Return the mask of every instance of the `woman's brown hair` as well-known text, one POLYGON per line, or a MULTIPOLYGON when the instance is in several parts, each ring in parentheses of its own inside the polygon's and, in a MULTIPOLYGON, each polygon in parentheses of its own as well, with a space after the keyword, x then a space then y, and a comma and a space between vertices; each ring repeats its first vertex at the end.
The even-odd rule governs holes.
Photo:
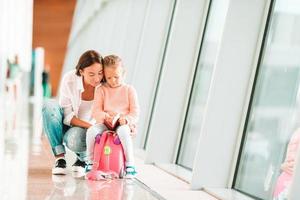
POLYGON ((99 53, 94 50, 89 50, 85 52, 81 55, 81 56, 79 60, 77 65, 76 66, 76 75, 80 76, 80 70, 84 70, 83 69, 92 65, 96 63, 98 63, 103 66, 103 58, 99 53))

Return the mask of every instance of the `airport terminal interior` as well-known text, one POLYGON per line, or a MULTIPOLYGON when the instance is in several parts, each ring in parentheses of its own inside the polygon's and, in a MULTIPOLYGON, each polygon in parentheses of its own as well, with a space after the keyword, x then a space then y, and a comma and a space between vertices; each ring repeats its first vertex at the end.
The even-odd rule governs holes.
POLYGON ((0 189, 0 200, 58 200, 62 199, 83 200, 288 200, 300 200, 300 13, 300 2, 296 0, 76 0, 0 0, 0 189), (64 138, 71 132, 66 130, 83 130, 83 137, 76 137, 72 142, 86 144, 86 136, 98 122, 84 121, 87 114, 89 119, 94 120, 96 106, 102 97, 108 101, 100 108, 107 113, 118 111, 103 108, 115 98, 103 92, 101 97, 96 91, 114 91, 125 86, 136 93, 120 100, 128 103, 128 113, 121 113, 120 127, 129 127, 127 141, 123 140, 118 128, 111 137, 119 136, 122 161, 108 157, 117 151, 115 138, 112 143, 115 147, 102 146, 103 134, 99 138, 99 152, 94 151, 94 167, 89 172, 88 147, 76 152, 65 138, 59 146, 53 146, 51 140, 53 132, 60 132, 64 138), (95 86, 87 82, 85 71, 93 66, 80 61, 81 56, 90 49, 99 53, 101 71, 95 77, 101 77, 95 86), (107 55, 115 55, 121 59, 123 79, 115 89, 111 84, 106 61, 107 55), (95 163, 101 167, 103 162, 111 162, 110 171, 118 163, 122 168, 118 175, 102 171, 97 180, 88 177, 95 170, 95 163), (57 120, 56 112, 50 113, 46 106, 48 102, 56 102, 63 119, 57 120), (65 90, 68 73, 78 80, 76 88, 65 90), (84 94, 92 87, 92 101, 86 101, 84 94), (131 113, 139 107, 139 115, 133 120, 131 113), (56 122, 61 125, 49 132, 49 127, 56 122), (93 102, 88 111, 83 111, 88 102, 93 102), (77 162, 83 171, 73 170, 77 162), (60 147, 66 150, 62 154, 58 153, 60 147), (78 66, 80 74, 74 74, 78 66), (67 97, 70 103, 62 103, 67 97), (59 168, 65 172, 54 172, 59 168))

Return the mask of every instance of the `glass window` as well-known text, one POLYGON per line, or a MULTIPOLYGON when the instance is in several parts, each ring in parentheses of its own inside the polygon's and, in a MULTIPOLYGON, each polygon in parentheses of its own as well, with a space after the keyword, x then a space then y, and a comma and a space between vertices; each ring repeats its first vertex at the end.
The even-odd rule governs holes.
POLYGON ((228 6, 230 0, 217 0, 211 2, 206 28, 199 57, 199 62, 197 68, 188 110, 186 119, 185 126, 183 133, 183 137, 181 143, 178 156, 177 163, 178 164, 187 168, 192 169, 195 153, 194 147, 197 145, 204 110, 206 103, 212 75, 213 67, 215 63, 218 52, 218 49, 220 44, 228 6))
POLYGON ((283 0, 277 0, 272 15, 261 62, 256 81, 245 130, 243 144, 239 162, 236 173, 234 188, 255 197, 262 199, 272 199, 273 194, 276 182, 279 175, 281 165, 284 160, 288 143, 291 137, 300 126, 299 97, 300 65, 300 41, 299 37, 300 33, 300 3, 294 2, 290 4, 283 0))

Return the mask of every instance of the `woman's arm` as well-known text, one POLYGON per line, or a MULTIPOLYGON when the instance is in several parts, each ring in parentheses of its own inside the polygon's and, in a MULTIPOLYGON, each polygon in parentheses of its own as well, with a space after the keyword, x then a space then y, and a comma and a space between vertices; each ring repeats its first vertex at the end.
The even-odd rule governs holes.
POLYGON ((59 104, 60 106, 63 110, 64 114, 64 118, 63 123, 69 126, 71 126, 71 121, 75 114, 72 103, 71 99, 75 97, 74 96, 71 91, 72 89, 69 83, 70 81, 70 77, 69 73, 62 78, 62 82, 59 93, 59 104))
POLYGON ((71 120, 70 123, 73 127, 74 126, 85 128, 88 128, 92 126, 93 125, 80 119, 74 116, 71 120))

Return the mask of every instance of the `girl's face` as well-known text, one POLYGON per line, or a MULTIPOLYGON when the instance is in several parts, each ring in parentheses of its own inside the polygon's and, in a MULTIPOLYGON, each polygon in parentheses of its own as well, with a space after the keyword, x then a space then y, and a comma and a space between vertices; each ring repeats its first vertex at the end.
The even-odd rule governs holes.
POLYGON ((121 65, 121 63, 111 66, 105 67, 104 71, 105 79, 108 85, 113 88, 121 86, 123 82, 123 69, 121 65))
POLYGON ((98 63, 95 63, 91 65, 81 70, 80 69, 80 73, 83 78, 85 84, 90 85, 94 87, 95 87, 100 84, 102 79, 103 79, 103 69, 102 65, 98 63))

